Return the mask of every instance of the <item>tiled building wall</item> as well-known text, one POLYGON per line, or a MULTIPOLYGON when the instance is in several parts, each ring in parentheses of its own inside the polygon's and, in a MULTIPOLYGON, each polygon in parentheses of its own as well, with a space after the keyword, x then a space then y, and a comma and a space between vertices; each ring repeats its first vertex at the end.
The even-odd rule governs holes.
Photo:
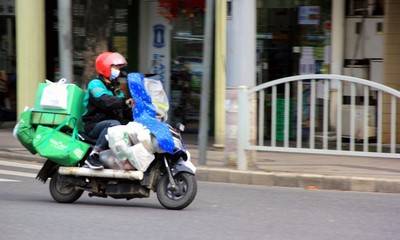
MULTIPOLYGON (((400 19, 400 0, 386 0, 385 3, 384 35, 384 84, 394 88, 400 90, 400 19)), ((390 98, 385 96, 384 101, 383 111, 384 109, 383 124, 384 128, 383 135, 383 143, 390 143, 390 98)), ((397 143, 400 143, 400 100, 398 100, 397 106, 397 143)))

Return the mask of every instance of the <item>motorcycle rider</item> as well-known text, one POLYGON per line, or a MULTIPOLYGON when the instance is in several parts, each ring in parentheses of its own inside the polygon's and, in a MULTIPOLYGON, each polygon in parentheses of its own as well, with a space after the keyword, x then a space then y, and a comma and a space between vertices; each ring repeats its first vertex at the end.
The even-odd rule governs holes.
POLYGON ((86 133, 90 138, 97 139, 92 151, 85 163, 89 168, 99 170, 103 169, 103 166, 99 159, 99 152, 108 148, 108 142, 106 138, 107 130, 110 127, 120 125, 123 120, 123 112, 133 106, 133 101, 131 98, 127 99, 124 93, 119 88, 118 78, 120 74, 120 69, 127 65, 126 59, 120 54, 116 52, 102 52, 96 59, 95 67, 98 74, 97 78, 93 79, 88 83, 86 96, 84 102, 87 106, 87 110, 82 117, 84 124, 84 129, 86 133))

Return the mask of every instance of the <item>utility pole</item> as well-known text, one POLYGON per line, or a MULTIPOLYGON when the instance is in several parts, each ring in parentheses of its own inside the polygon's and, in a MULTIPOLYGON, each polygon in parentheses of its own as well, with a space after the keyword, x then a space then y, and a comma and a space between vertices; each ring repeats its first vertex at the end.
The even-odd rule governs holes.
MULTIPOLYGON (((335 74, 342 74, 344 60, 344 45, 345 13, 345 0, 336 0, 332 2, 332 30, 331 34, 332 38, 331 40, 332 44, 331 49, 331 69, 330 73, 335 74)), ((334 128, 338 128, 337 116, 338 118, 337 109, 337 105, 338 91, 339 81, 334 81, 332 85, 332 89, 330 93, 330 123, 334 128)))
POLYGON ((72 48, 71 19, 71 0, 58 0, 58 25, 59 47, 59 59, 60 71, 61 77, 67 79, 67 82, 73 82, 72 56, 73 48, 72 48))
POLYGON ((331 74, 342 74, 344 58, 344 32, 345 26, 344 22, 345 18, 345 0, 336 0, 332 2, 332 56, 331 74))
POLYGON ((212 42, 213 36, 213 26, 214 4, 214 0, 207 0, 206 3, 205 24, 204 31, 203 54, 203 70, 202 81, 201 96, 200 127, 198 136, 199 148, 199 164, 204 165, 206 164, 209 122, 210 84, 211 62, 212 49, 213 41, 212 42))
POLYGON ((226 111, 227 116, 226 123, 228 130, 226 136, 226 145, 224 149, 225 157, 225 165, 238 165, 237 161, 239 156, 237 155, 239 132, 239 120, 244 117, 248 118, 247 122, 250 124, 249 140, 253 142, 256 138, 256 129, 255 118, 256 120, 255 102, 252 97, 247 105, 249 109, 250 116, 244 116, 238 112, 239 96, 240 91, 244 87, 250 88, 256 86, 256 4, 257 0, 231 0, 229 3, 229 14, 227 20, 227 50, 226 54, 227 68, 226 72, 227 78, 226 90, 227 94, 226 100, 227 104, 226 111))

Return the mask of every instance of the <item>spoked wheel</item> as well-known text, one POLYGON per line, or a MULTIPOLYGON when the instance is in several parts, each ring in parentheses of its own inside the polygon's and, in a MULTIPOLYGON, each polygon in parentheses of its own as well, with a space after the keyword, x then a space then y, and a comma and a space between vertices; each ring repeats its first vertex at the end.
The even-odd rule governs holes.
POLYGON ((49 184, 50 193, 54 200, 61 203, 72 203, 79 199, 83 192, 84 191, 80 189, 76 189, 76 187, 72 184, 65 181, 65 177, 56 173, 52 176, 52 177, 49 184))
POLYGON ((196 179, 194 175, 187 173, 183 172, 173 176, 177 187, 173 189, 168 179, 168 175, 166 174, 161 178, 157 186, 157 197, 159 201, 165 208, 175 210, 179 210, 184 208, 188 206, 194 199, 196 195, 197 191, 197 183, 196 179))

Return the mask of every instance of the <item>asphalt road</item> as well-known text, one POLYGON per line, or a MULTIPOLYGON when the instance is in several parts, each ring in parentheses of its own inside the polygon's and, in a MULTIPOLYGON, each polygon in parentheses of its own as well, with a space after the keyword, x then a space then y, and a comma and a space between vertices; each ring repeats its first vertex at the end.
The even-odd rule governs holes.
POLYGON ((53 201, 48 191, 48 185, 41 184, 32 178, 36 172, 35 165, 6 166, 0 159, 0 239, 8 240, 15 239, 83 239, 114 239, 211 239, 277 239, 281 240, 300 239, 308 240, 319 239, 356 239, 387 240, 400 239, 400 196, 396 194, 384 194, 326 191, 310 191, 292 188, 276 188, 200 182, 197 197, 189 207, 180 211, 165 210, 158 202, 154 194, 150 199, 119 200, 96 198, 89 198, 86 194, 74 204, 60 204, 53 201))

